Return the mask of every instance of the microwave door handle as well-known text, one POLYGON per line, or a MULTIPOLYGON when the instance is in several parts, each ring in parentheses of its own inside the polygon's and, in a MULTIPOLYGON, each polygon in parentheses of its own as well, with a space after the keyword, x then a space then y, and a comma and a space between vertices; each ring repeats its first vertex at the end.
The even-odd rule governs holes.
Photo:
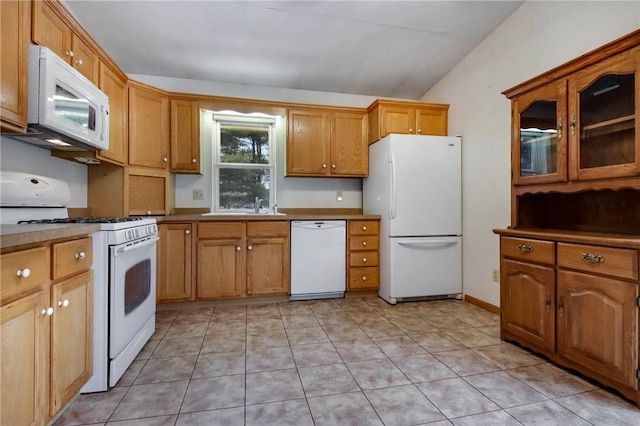
POLYGON ((105 136, 105 129, 107 128, 108 124, 108 117, 109 111, 105 109, 104 105, 101 105, 101 129, 100 140, 104 142, 105 136))
POLYGON ((142 248, 149 245, 154 244, 158 241, 159 241, 159 237, 154 237, 152 238, 144 241, 140 243, 129 245, 116 249, 114 254, 117 256, 124 253, 141 248, 142 248))

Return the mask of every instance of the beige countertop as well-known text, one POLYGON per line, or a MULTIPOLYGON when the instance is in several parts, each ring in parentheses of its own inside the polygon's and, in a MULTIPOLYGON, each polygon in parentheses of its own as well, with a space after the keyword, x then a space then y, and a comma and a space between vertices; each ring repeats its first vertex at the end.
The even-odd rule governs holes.
POLYGON ((304 220, 380 220, 380 215, 374 215, 328 214, 286 214, 282 215, 264 214, 242 214, 220 215, 183 214, 171 216, 157 217, 158 223, 179 222, 202 221, 281 221, 304 220))
POLYGON ((89 234, 100 230, 100 224, 22 224, 20 225, 0 225, 0 249, 8 249, 14 247, 32 244, 59 239, 79 236, 89 234))

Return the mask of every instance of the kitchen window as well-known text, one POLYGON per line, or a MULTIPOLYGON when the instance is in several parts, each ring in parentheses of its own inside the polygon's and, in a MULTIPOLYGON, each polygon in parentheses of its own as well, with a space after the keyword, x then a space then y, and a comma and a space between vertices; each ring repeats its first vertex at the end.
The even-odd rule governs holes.
POLYGON ((213 211, 219 212, 230 211, 254 211, 257 199, 264 210, 270 208, 275 197, 275 152, 274 133, 275 119, 271 117, 244 115, 224 115, 214 114, 213 151, 213 211))

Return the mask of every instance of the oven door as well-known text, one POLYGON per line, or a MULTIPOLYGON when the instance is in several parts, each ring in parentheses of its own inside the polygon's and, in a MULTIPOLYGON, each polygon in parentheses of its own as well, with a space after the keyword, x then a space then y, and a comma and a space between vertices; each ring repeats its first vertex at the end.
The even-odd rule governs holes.
POLYGON ((110 359, 116 358, 155 314, 156 302, 156 247, 159 237, 151 236, 147 238, 124 244, 110 247, 109 304, 110 308, 109 331, 109 351, 110 359))

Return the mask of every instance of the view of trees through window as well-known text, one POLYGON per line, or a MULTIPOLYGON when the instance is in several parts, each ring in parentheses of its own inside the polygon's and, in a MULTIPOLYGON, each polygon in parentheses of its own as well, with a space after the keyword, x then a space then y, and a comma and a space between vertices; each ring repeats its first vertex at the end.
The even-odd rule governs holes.
POLYGON ((254 208, 256 197, 263 200, 262 204, 265 208, 270 206, 270 190, 272 170, 272 157, 270 140, 271 124, 261 124, 219 123, 219 136, 218 185, 219 191, 218 210, 245 210, 254 208))

